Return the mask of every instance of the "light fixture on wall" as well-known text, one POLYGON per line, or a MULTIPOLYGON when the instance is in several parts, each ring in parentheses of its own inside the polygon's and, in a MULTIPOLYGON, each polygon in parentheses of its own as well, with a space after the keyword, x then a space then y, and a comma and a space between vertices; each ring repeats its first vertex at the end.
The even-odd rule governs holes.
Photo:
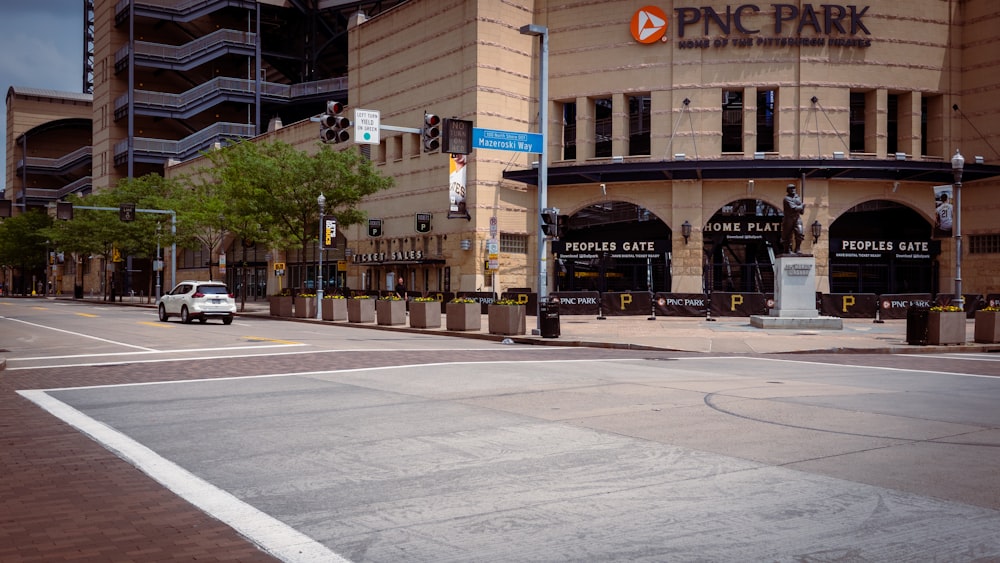
POLYGON ((812 223, 811 228, 811 233, 813 237, 813 244, 817 243, 820 236, 821 236, 823 227, 821 223, 817 220, 812 223))
POLYGON ((692 233, 692 226, 686 219, 681 226, 681 232, 683 239, 684 237, 685 244, 688 244, 689 239, 692 233))
POLYGON ((472 246, 471 240, 467 239, 462 239, 460 242, 460 248, 463 250, 470 250, 472 246))
POLYGON ((747 183, 747 191, 748 195, 753 194, 755 185, 755 181, 753 179, 749 179, 747 183))

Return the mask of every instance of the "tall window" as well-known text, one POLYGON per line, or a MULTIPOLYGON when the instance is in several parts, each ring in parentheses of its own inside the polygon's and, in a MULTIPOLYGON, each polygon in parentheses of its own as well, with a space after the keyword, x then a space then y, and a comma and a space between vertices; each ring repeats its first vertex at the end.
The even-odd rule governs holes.
POLYGON ((575 102, 566 102, 562 104, 563 108, 563 117, 562 121, 563 129, 563 151, 562 160, 575 160, 577 152, 576 148, 577 132, 576 118, 577 116, 577 106, 575 102))
POLYGON ((743 91, 724 91, 722 101, 722 152, 743 153, 743 91))
POLYGON ((648 94, 628 97, 629 115, 629 140, 628 155, 650 155, 651 105, 651 98, 648 94))
POLYGON ((612 157, 612 123, 613 119, 612 110, 612 98, 602 98, 594 100, 595 106, 595 128, 594 132, 595 146, 595 157, 612 157))
POLYGON ((776 90, 758 90, 757 95, 757 146, 756 150, 760 152, 775 152, 775 112, 776 90))
POLYGON ((850 95, 850 121, 849 125, 850 131, 849 148, 851 152, 865 152, 865 93, 861 92, 852 92, 850 95))
POLYGON ((887 154, 892 155, 899 151, 898 127, 899 119, 899 96, 895 94, 889 94, 887 100, 887 154))
POLYGON ((921 96, 921 114, 920 133, 921 155, 928 155, 928 145, 927 141, 928 135, 928 119, 929 99, 925 96, 921 96))

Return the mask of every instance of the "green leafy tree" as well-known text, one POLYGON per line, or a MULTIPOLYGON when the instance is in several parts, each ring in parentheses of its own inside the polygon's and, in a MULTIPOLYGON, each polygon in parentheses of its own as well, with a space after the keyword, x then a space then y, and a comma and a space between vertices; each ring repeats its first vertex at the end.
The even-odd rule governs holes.
POLYGON ((19 287, 11 289, 24 293, 30 293, 31 289, 29 285, 33 275, 44 281, 47 265, 47 252, 50 248, 47 229, 52 223, 51 217, 42 210, 31 209, 26 212, 13 217, 3 219, 0 223, 0 265, 19 270, 21 275, 19 287))
POLYGON ((318 235, 318 195, 323 194, 326 199, 326 215, 335 217, 341 227, 362 223, 367 215, 356 207, 367 196, 392 186, 392 179, 378 173, 370 161, 355 150, 337 151, 323 144, 316 153, 310 154, 282 141, 260 143, 240 142, 207 154, 214 167, 205 171, 221 190, 233 218, 237 218, 263 242, 284 250, 300 247, 304 256, 309 245, 318 235))
MULTIPOLYGON (((66 200, 74 204, 74 218, 70 221, 57 221, 48 229, 47 234, 61 251, 72 253, 76 257, 101 257, 102 266, 129 255, 141 258, 155 257, 158 244, 171 244, 172 240, 169 225, 169 215, 163 214, 137 213, 134 221, 122 222, 117 211, 121 203, 135 204, 137 209, 166 209, 174 191, 181 190, 176 181, 167 180, 153 173, 139 178, 124 179, 112 188, 83 197, 72 195, 66 200), (108 210, 82 209, 84 207, 102 207, 108 210)), ((76 284, 82 286, 82 270, 78 269, 76 284)), ((104 290, 106 296, 110 284, 105 277, 104 290)), ((152 295, 152 287, 148 287, 147 294, 152 295)), ((108 275, 105 267, 101 271, 108 275)))

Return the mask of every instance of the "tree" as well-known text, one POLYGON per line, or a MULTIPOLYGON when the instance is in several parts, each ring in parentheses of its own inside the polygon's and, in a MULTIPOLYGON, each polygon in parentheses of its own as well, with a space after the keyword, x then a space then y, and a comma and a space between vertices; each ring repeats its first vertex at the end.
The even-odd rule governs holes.
POLYGON ((322 193, 327 200, 326 215, 335 217, 340 227, 362 223, 367 215, 356 207, 365 197, 392 186, 393 180, 377 172, 371 162, 354 149, 338 151, 322 144, 316 153, 309 154, 281 141, 259 143, 243 141, 207 154, 214 168, 203 170, 219 187, 234 219, 238 218, 259 237, 257 241, 285 250, 299 246, 304 257, 309 244, 318 236, 319 212, 317 198, 322 193))
MULTIPOLYGON (((178 183, 153 174, 142 177, 122 180, 112 188, 83 197, 74 194, 66 199, 74 205, 74 219, 70 221, 58 221, 45 233, 60 250, 73 253, 77 257, 100 256, 105 264, 111 264, 116 257, 133 256, 143 258, 155 256, 158 243, 171 244, 170 228, 164 229, 160 226, 168 220, 166 215, 137 213, 134 221, 123 222, 116 211, 121 203, 131 203, 142 209, 166 209, 173 195, 181 189, 178 183), (107 207, 112 211, 83 209, 81 207, 107 207)), ((82 271, 78 269, 76 285, 83 286, 82 271)), ((105 277, 104 290, 106 296, 109 285, 105 277)), ((152 288, 148 288, 148 294, 152 294, 152 288)))
POLYGON ((0 265, 18 269, 21 276, 14 290, 23 293, 30 293, 31 289, 28 285, 31 275, 44 279, 47 268, 47 253, 50 244, 47 229, 52 223, 51 217, 42 210, 30 209, 26 212, 3 220, 0 224, 0 265))

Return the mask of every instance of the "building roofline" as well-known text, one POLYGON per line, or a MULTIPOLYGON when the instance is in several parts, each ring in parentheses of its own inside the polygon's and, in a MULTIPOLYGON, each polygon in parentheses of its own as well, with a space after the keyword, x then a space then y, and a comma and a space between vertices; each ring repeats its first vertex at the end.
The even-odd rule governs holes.
POLYGON ((31 96, 48 98, 56 100, 86 102, 93 103, 93 94, 89 93, 80 93, 20 86, 10 86, 7 95, 8 100, 13 96, 31 96))
MULTIPOLYGON (((950 162, 922 161, 831 159, 810 160, 776 159, 742 160, 705 160, 655 161, 590 164, 548 167, 548 186, 594 183, 667 181, 680 180, 772 179, 788 180, 831 179, 874 180, 909 182, 922 182, 936 185, 951 184, 954 178, 950 162)), ((963 173, 963 183, 1000 178, 1000 165, 970 164, 966 162, 963 173)), ((503 178, 531 185, 537 185, 537 168, 504 171, 503 178)))

